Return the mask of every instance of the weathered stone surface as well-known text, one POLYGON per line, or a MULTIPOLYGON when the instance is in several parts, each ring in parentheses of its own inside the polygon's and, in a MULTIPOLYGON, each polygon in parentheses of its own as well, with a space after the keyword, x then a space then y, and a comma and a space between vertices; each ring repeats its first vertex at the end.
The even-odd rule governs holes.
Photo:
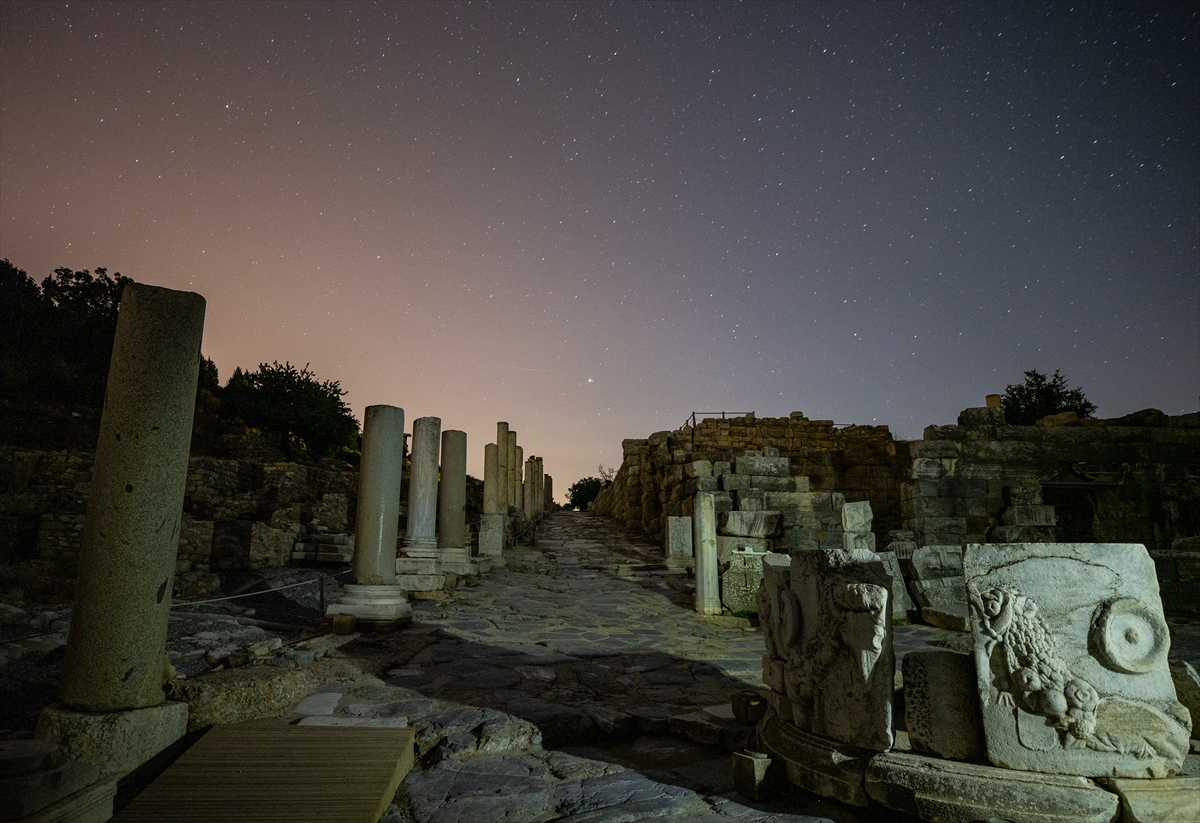
POLYGON ((670 567, 685 567, 694 565, 693 546, 693 530, 691 517, 667 517, 666 561, 670 567))
POLYGON ((969 655, 945 651, 913 651, 905 655, 902 666, 904 687, 905 723, 910 741, 914 749, 954 760, 981 760, 984 756, 983 732, 973 658, 969 655))
POLYGON ((866 771, 866 792, 875 800, 892 809, 920 816, 921 820, 966 823, 988 819, 1011 820, 1026 823, 1111 823, 1117 814, 1118 800, 1116 795, 1099 788, 1083 777, 1038 774, 897 752, 888 752, 874 757, 866 771))
POLYGON ((1166 659, 1170 639, 1159 599, 1154 564, 1141 544, 970 544, 963 558, 970 593, 972 629, 988 757, 996 766, 1048 773, 1125 777, 1165 777, 1179 772, 1188 749, 1190 718, 1176 697, 1166 659))
POLYGON ((764 801, 773 799, 782 793, 786 779, 783 761, 778 758, 771 758, 766 752, 748 751, 732 753, 732 766, 736 790, 739 794, 756 801, 764 801))
POLYGON ((530 748, 542 744, 541 732, 530 722, 494 709, 462 706, 410 720, 410 724, 417 732, 415 744, 418 758, 425 758, 428 753, 450 740, 451 746, 442 756, 465 756, 530 748), (467 746, 461 745, 465 739, 467 746))
POLYGON ((756 613, 758 609, 757 593, 763 577, 762 560, 765 553, 751 550, 740 549, 731 552, 729 568, 722 574, 721 596, 724 606, 735 614, 756 613))
POLYGON ((918 548, 913 553, 911 562, 916 579, 922 581, 930 581, 936 579, 959 577, 963 576, 963 551, 961 546, 953 545, 937 545, 918 548))
POLYGON ((92 762, 105 776, 120 777, 131 771, 184 735, 189 719, 188 707, 185 703, 168 702, 153 707, 117 712, 92 713, 75 711, 60 705, 49 706, 39 716, 35 735, 41 739, 54 740, 68 758, 92 762))
POLYGON ((1110 778, 1103 782, 1112 791, 1116 792, 1121 801, 1121 823, 1182 823, 1200 820, 1200 778, 1190 777, 1155 779, 1110 778))
POLYGON ((1200 734, 1200 676, 1192 665, 1186 661, 1180 660, 1171 660, 1169 666, 1178 701, 1188 710, 1192 720, 1192 736, 1195 740, 1200 734))
POLYGON ((781 720, 772 710, 758 726, 759 743, 769 753, 783 760, 788 781, 809 791, 854 805, 864 806, 870 803, 863 780, 873 752, 861 749, 803 731, 790 722, 781 720))
POLYGON ((841 513, 843 530, 847 533, 860 534, 865 534, 871 531, 873 516, 870 503, 866 501, 844 503, 841 513))
POLYGON ((709 615, 721 613, 716 540, 716 513, 714 509, 714 492, 701 492, 696 495, 693 523, 695 531, 693 540, 696 556, 696 609, 698 613, 709 615))
POLYGON ((766 450, 761 451, 747 451, 738 456, 734 462, 734 473, 741 475, 755 475, 765 477, 785 477, 789 476, 788 458, 778 456, 778 451, 774 449, 775 455, 769 455, 766 450))
POLYGON ((787 647, 785 675, 795 723, 799 728, 865 749, 885 751, 893 744, 892 724, 893 658, 891 613, 888 604, 891 583, 884 566, 873 553, 855 553, 840 551, 795 552, 791 566, 791 589, 801 608, 800 641, 787 647))
MULTIPOLYGON (((93 763, 77 760, 66 760, 48 767, 12 776, 0 776, 0 798, 5 802, 0 811, 0 820, 22 819, 78 791, 95 782, 99 776, 99 769, 93 763)), ((13 741, 23 743, 35 741, 13 741)))
POLYGON ((720 515, 718 522, 719 534, 738 537, 766 538, 774 534, 778 526, 781 516, 779 512, 771 511, 731 511, 720 515))
POLYGON ((415 819, 421 823, 435 820, 439 823, 498 823, 502 821, 532 821, 548 819, 555 806, 554 783, 544 763, 531 755, 514 753, 477 756, 464 760, 446 759, 427 770, 410 774, 401 785, 399 794, 407 798, 415 819))
POLYGON ((894 622, 908 622, 908 613, 914 606, 908 594, 898 558, 894 552, 888 552, 878 552, 877 555, 883 563, 891 581, 890 598, 892 616, 894 622))
POLYGON ((913 580, 911 586, 912 596, 918 607, 923 608, 932 606, 937 607, 943 607, 956 605, 965 607, 967 598, 965 581, 963 577, 951 577, 937 578, 930 580, 913 580))

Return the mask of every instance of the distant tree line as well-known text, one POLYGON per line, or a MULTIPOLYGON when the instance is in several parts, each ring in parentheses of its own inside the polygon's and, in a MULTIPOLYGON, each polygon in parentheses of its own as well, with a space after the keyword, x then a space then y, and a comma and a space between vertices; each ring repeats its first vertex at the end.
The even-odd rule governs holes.
MULTIPOLYGON (((58 268, 40 284, 4 258, 0 262, 0 399, 7 403, 35 403, 96 409, 102 406, 122 290, 131 279, 99 267, 93 272, 58 268)), ((341 454, 353 459, 359 448, 359 425, 342 399, 345 393, 337 381, 319 380, 309 368, 271 362, 249 372, 237 368, 223 387, 214 361, 202 358, 197 390, 196 430, 211 438, 241 427, 263 430, 279 438, 284 446, 320 455, 341 454)))

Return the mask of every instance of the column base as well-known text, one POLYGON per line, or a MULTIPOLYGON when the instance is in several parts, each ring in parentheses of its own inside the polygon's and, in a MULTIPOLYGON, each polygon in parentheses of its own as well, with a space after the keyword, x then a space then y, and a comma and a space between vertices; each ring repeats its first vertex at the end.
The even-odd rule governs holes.
POLYGON ((438 551, 437 540, 434 538, 404 538, 402 546, 402 551, 405 556, 417 558, 434 558, 438 557, 438 551))
POLYGON ((396 559, 397 578, 397 585, 409 592, 424 592, 439 591, 444 589, 446 575, 440 559, 436 557, 417 557, 403 556, 396 559))
POLYGON ((326 617, 330 618, 338 614, 354 615, 356 622, 375 629, 396 627, 410 623, 412 619, 412 609, 407 600, 401 585, 369 585, 349 584, 344 586, 341 594, 337 600, 327 608, 326 617))
POLYGON ((127 774, 183 736, 187 730, 188 708, 187 703, 167 702, 158 706, 114 712, 84 712, 71 709, 62 704, 54 704, 43 710, 37 721, 35 737, 56 742, 62 751, 72 759, 88 761, 95 765, 105 777, 118 778, 127 774))
POLYGON ((439 551, 442 572, 450 572, 462 576, 477 576, 481 573, 478 559, 470 557, 470 547, 441 547, 439 551))

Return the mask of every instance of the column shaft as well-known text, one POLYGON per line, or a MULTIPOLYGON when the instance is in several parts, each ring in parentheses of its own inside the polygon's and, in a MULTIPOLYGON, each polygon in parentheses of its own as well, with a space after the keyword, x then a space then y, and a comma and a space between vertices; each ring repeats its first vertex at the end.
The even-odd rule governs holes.
POLYGON ((438 460, 441 419, 434 417, 423 417, 414 421, 407 526, 404 545, 405 553, 411 556, 436 556, 437 495, 438 460))
POLYGON ((466 500, 467 435, 464 431, 448 430, 442 433, 441 475, 438 502, 439 546, 443 548, 464 548, 467 544, 466 520, 465 516, 466 500))
POLYGON ((715 498, 713 492, 698 492, 695 497, 694 516, 694 545, 696 556, 696 592, 695 599, 696 611, 701 614, 713 615, 720 614, 722 610, 719 593, 719 576, 716 531, 715 498))
POLYGON ((496 444, 486 444, 485 449, 484 490, 484 514, 490 515, 499 513, 498 494, 498 458, 496 444))
POLYGON ((405 434, 404 410, 390 405, 373 405, 366 408, 364 415, 362 457, 360 465, 354 555, 354 580, 361 585, 394 585, 396 581, 396 554, 401 483, 404 456, 405 434))

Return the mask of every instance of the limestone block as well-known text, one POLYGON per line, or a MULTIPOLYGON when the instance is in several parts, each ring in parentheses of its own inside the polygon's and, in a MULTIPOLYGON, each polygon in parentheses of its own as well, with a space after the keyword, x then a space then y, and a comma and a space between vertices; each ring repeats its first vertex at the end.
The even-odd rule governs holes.
POLYGON ((791 589, 800 606, 802 635, 786 665, 787 693, 793 705, 793 721, 798 728, 864 749, 887 751, 893 744, 892 699, 894 686, 891 612, 888 604, 891 582, 883 564, 874 553, 838 551, 794 552, 791 567, 791 589))
POLYGON ((859 533, 843 532, 842 537, 842 548, 848 551, 861 551, 874 552, 876 547, 876 542, 875 535, 869 532, 865 533, 859 533))
POLYGON ((792 649, 799 640, 800 614, 799 604, 791 590, 791 556, 769 552, 761 556, 763 572, 763 582, 757 593, 759 619, 767 654, 764 660, 764 683, 781 693, 786 690, 783 684, 782 661, 790 655, 792 649), (771 674, 772 679, 768 680, 767 659, 779 661, 780 671, 771 674))
POLYGON ((1140 778, 1178 774, 1187 751, 1191 723, 1186 709, 1178 702, 1166 659, 1170 641, 1161 606, 1153 562, 1141 544, 970 544, 963 557, 970 599, 972 629, 988 757, 992 763, 1008 768, 1048 773, 1140 778))
POLYGON ((273 528, 262 522, 253 522, 252 527, 248 562, 251 569, 283 567, 287 565, 297 537, 296 533, 289 529, 281 529, 273 528))
MULTIPOLYGON (((45 767, 14 775, 0 773, 0 796, 5 802, 5 807, 0 812, 0 819, 9 820, 20 818, 23 822, 29 816, 95 782, 99 776, 99 769, 91 763, 77 760, 66 760, 45 767)), ((9 745, 38 744, 47 741, 8 741, 9 745)))
POLYGON ((898 558, 893 552, 878 552, 877 555, 883 563, 891 581, 890 598, 893 622, 908 622, 908 612, 914 608, 913 604, 908 594, 898 558))
POLYGON ((919 608, 934 607, 940 607, 950 605, 965 605, 967 601, 966 586, 963 576, 956 577, 937 578, 930 580, 915 580, 911 582, 912 597, 919 608))
POLYGON ((1005 526, 1055 526, 1057 521, 1054 507, 1047 505, 1011 505, 1002 512, 1001 519, 1005 526))
POLYGON ((722 574, 721 585, 722 604, 735 614, 757 613, 758 609, 757 591, 763 578, 762 561, 765 552, 742 549, 735 549, 730 556, 730 567, 722 574))
POLYGON ((496 562, 503 559, 504 535, 504 516, 499 514, 491 515, 484 514, 481 518, 478 540, 478 551, 480 556, 491 558, 494 565, 500 565, 496 562))
POLYGON ((760 553, 771 551, 772 541, 765 538, 741 537, 734 537, 722 535, 718 535, 716 539, 718 558, 721 563, 726 563, 734 550, 745 549, 760 553))
POLYGON ((905 707, 905 722, 910 742, 914 749, 954 760, 982 760, 984 756, 983 731, 973 658, 969 655, 946 651, 912 651, 905 655, 902 665, 905 707))
POLYGON ((810 480, 808 476, 798 476, 794 478, 795 484, 795 490, 798 492, 806 493, 810 491, 810 480))
POLYGON ((756 475, 762 477, 789 477, 788 457, 767 456, 761 451, 745 451, 734 462, 734 473, 744 475, 756 475))
POLYGON ((714 512, 717 514, 733 511, 734 507, 733 501, 731 495, 727 492, 720 491, 713 492, 714 512))
POLYGON ((1153 780, 1124 778, 1110 778, 1103 782, 1112 791, 1116 792, 1121 802, 1121 823, 1180 823, 1200 820, 1200 777, 1180 777, 1153 780))
POLYGON ((685 464, 684 471, 688 477, 713 477, 713 466, 712 462, 706 460, 702 460, 685 464))
POLYGON ((782 525, 786 527, 800 525, 800 517, 802 513, 812 514, 811 502, 807 494, 795 492, 763 492, 763 504, 766 509, 780 512, 782 525))
POLYGON ((940 578, 961 577, 963 573, 962 547, 957 545, 931 545, 916 549, 913 553, 911 561, 915 578, 923 582, 940 578))
POLYGON ((868 501, 845 503, 842 508, 841 515, 843 529, 846 533, 859 534, 865 534, 871 531, 873 517, 871 507, 868 501))
POLYGON ((120 777, 130 772, 183 736, 187 729, 188 707, 186 703, 167 702, 153 707, 114 712, 83 712, 71 710, 60 704, 49 706, 39 715, 35 732, 36 738, 55 741, 69 758, 91 762, 107 777, 120 777))
POLYGON ((770 509, 764 503, 765 495, 761 489, 752 487, 742 491, 738 492, 736 502, 736 511, 758 512, 770 509))
POLYGON ((1023 823, 1111 823, 1117 814, 1119 798, 1082 777, 1037 774, 898 752, 889 752, 873 757, 865 775, 865 788, 870 797, 891 809, 919 816, 923 820, 959 823, 991 819, 1019 821, 1023 823))
POLYGON ((731 754, 735 789, 741 795, 756 801, 766 801, 779 796, 785 785, 785 771, 781 760, 772 758, 764 752, 748 750, 731 754))
POLYGON ((718 529, 720 534, 728 536, 764 538, 771 536, 776 532, 781 516, 780 512, 774 511, 731 511, 718 516, 718 529))
POLYGON ((732 473, 732 464, 728 461, 713 461, 713 476, 718 477, 732 473))
POLYGON ((1188 710, 1192 720, 1192 737, 1200 740, 1200 676, 1191 664, 1182 660, 1174 660, 1169 663, 1171 675, 1176 691, 1177 699, 1188 710))
POLYGON ((958 415, 958 426, 1004 426, 1005 422, 1003 407, 981 407, 965 409, 958 415))
POLYGON ((666 559, 669 567, 694 565, 692 535, 693 537, 692 517, 667 517, 666 559))
MULTIPOLYGON (((863 781, 873 752, 803 731, 792 724, 781 720, 773 707, 758 728, 760 745, 766 752, 783 760, 787 781, 809 791, 853 805, 866 806, 870 801, 863 781)), ((785 709, 785 702, 772 699, 773 703, 785 709)))

